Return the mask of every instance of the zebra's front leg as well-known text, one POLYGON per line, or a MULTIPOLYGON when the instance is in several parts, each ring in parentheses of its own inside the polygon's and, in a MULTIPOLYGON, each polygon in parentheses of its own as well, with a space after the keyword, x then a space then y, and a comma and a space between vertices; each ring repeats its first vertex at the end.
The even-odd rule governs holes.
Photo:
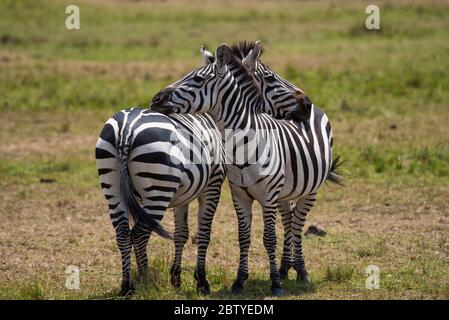
POLYGON ((195 270, 194 276, 197 282, 197 289, 198 293, 207 295, 210 294, 210 285, 206 276, 206 256, 208 247, 210 242, 210 238, 212 223, 218 203, 220 195, 220 187, 219 187, 209 191, 205 191, 204 195, 198 199, 199 203, 198 216, 197 253, 196 269, 195 270))
POLYGON ((238 235, 240 250, 240 256, 239 267, 237 277, 232 286, 232 294, 240 294, 243 289, 244 283, 248 278, 248 253, 251 241, 252 206, 253 200, 246 195, 242 190, 231 188, 233 201, 237 216, 238 222, 238 235))
POLYGON ((284 230, 283 251, 280 268, 279 267, 280 279, 288 279, 288 273, 290 269, 293 265, 292 256, 292 240, 291 223, 293 212, 292 205, 288 202, 281 202, 278 206, 278 210, 280 214, 284 230))
POLYGON ((138 280, 144 283, 148 280, 148 267, 147 244, 151 235, 151 231, 149 229, 139 222, 137 222, 133 227, 131 231, 132 238, 136 259, 138 271, 138 280))
POLYGON ((132 241, 131 232, 128 223, 128 218, 117 226, 116 227, 116 238, 117 244, 121 254, 122 266, 122 281, 120 294, 123 296, 127 296, 131 295, 134 291, 134 287, 132 283, 131 276, 131 261, 132 241))
POLYGON ((281 286, 280 281, 280 276, 276 261, 276 248, 277 242, 275 226, 276 218, 277 203, 271 203, 262 205, 264 222, 264 227, 263 242, 268 254, 269 259, 270 271, 270 279, 272 280, 271 291, 273 296, 281 296, 284 292, 281 286))
POLYGON ((183 250, 189 236, 188 219, 188 204, 183 206, 179 206, 174 209, 174 216, 175 228, 174 237, 175 251, 174 260, 172 266, 170 270, 171 279, 171 283, 175 288, 179 288, 181 285, 181 273, 182 269, 181 267, 183 250))
POLYGON ((300 283, 300 282, 309 283, 310 279, 307 271, 305 266, 305 262, 302 249, 302 230, 306 221, 307 214, 313 206, 315 202, 316 198, 316 192, 310 194, 304 198, 298 200, 296 207, 293 214, 292 223, 293 234, 294 250, 294 268, 297 273, 297 282, 300 283))

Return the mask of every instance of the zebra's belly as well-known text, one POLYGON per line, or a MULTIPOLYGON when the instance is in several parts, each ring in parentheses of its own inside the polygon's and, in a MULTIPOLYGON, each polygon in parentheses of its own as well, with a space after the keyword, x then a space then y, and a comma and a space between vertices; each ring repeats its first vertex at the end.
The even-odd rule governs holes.
POLYGON ((227 173, 229 181, 233 186, 247 190, 253 198, 262 203, 276 190, 279 190, 278 199, 281 201, 288 201, 297 199, 305 196, 318 190, 328 176, 331 165, 332 154, 330 148, 326 148, 324 153, 317 149, 314 153, 310 153, 303 159, 290 155, 284 158, 277 156, 272 157, 264 163, 258 162, 254 164, 245 166, 227 165, 227 173))
POLYGON ((211 163, 193 164, 185 163, 177 167, 159 163, 130 162, 129 167, 130 175, 132 179, 134 187, 137 192, 144 200, 160 206, 170 207, 174 207, 186 204, 198 198, 209 186, 214 177, 214 174, 220 173, 221 177, 217 177, 223 180, 222 170, 217 170, 218 164, 211 163))
MULTIPOLYGON (((289 201, 298 199, 303 197, 318 190, 325 180, 329 171, 327 170, 319 177, 309 177, 309 183, 305 180, 303 175, 294 176, 291 170, 286 169, 283 173, 285 173, 284 179, 279 180, 285 184, 280 190, 278 197, 278 201, 289 201)), ((270 193, 274 191, 270 184, 274 179, 270 176, 252 176, 241 171, 239 172, 235 166, 228 166, 228 176, 229 182, 234 186, 245 190, 256 200, 262 204, 267 198, 271 197, 270 193), (255 182, 257 177, 260 181, 255 182), (229 171, 234 171, 231 174, 229 171)))
POLYGON ((202 164, 186 164, 185 167, 184 173, 182 176, 181 181, 177 190, 168 207, 174 207, 182 205, 187 204, 192 201, 199 197, 209 186, 213 178, 213 173, 216 172, 217 164, 209 164, 206 163, 202 164))
POLYGON ((299 162, 291 164, 287 164, 284 171, 285 173, 284 185, 279 194, 279 200, 286 201, 294 200, 300 198, 317 191, 324 182, 328 176, 331 164, 329 160, 332 156, 328 157, 319 153, 315 154, 315 161, 304 162, 299 162))
POLYGON ((227 174, 229 182, 235 187, 246 189, 253 198, 262 203, 269 197, 271 192, 276 189, 276 186, 282 185, 279 192, 278 199, 282 201, 288 201, 300 198, 318 190, 328 176, 331 164, 329 161, 331 154, 327 157, 318 152, 313 156, 316 160, 303 163, 300 161, 284 161, 276 157, 272 158, 270 162, 276 164, 268 167, 263 166, 259 163, 249 165, 243 168, 235 165, 227 165, 227 174))

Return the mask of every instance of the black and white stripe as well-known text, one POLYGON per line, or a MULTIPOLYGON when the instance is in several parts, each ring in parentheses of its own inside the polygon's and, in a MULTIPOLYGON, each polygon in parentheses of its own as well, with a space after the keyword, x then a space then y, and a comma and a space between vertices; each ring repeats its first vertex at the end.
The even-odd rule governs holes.
POLYGON ((174 115, 170 117, 146 109, 132 108, 119 112, 110 118, 105 124, 96 145, 97 166, 103 192, 108 203, 111 220, 116 232, 117 243, 122 257, 122 294, 128 294, 133 288, 131 280, 131 251, 134 246, 140 279, 147 276, 148 262, 146 247, 152 230, 166 238, 172 237, 159 223, 168 208, 175 207, 175 256, 171 271, 172 284, 179 287, 180 281, 182 250, 188 238, 188 227, 187 222, 188 204, 195 199, 199 200, 198 221, 198 252, 195 274, 199 292, 209 293, 209 284, 206 278, 205 267, 206 251, 209 244, 211 225, 220 196, 220 191, 225 175, 222 157, 223 152, 220 133, 209 115, 174 115), (133 216, 134 226, 130 230, 128 212, 133 216))
POLYGON ((277 84, 285 90, 285 94, 268 94, 267 83, 255 77, 253 72, 258 56, 251 53, 241 61, 239 56, 232 53, 231 48, 222 44, 217 50, 215 61, 192 72, 160 93, 163 99, 159 97, 153 104, 153 108, 164 113, 194 113, 209 112, 224 135, 225 141, 230 134, 234 139, 237 134, 246 136, 244 143, 248 146, 256 146, 266 152, 265 157, 259 157, 255 163, 251 162, 238 163, 234 160, 239 157, 239 148, 226 148, 227 159, 234 159, 226 167, 234 204, 239 221, 240 261, 237 278, 233 286, 233 292, 240 292, 248 275, 248 251, 250 242, 252 207, 253 201, 257 200, 262 205, 264 224, 264 245, 269 256, 272 293, 276 295, 281 293, 280 276, 276 263, 276 239, 275 226, 276 212, 278 208, 283 212, 291 212, 291 221, 283 221, 291 224, 294 253, 293 265, 298 274, 298 280, 308 280, 302 253, 301 234, 307 213, 311 208, 316 198, 316 192, 323 182, 332 176, 332 134, 327 116, 315 107, 310 106, 310 120, 302 122, 276 119, 264 112, 270 108, 275 112, 287 108, 290 115, 296 112, 304 114, 303 106, 300 102, 306 101, 298 88, 277 84), (292 211, 289 201, 295 201, 296 205, 292 211))
MULTIPOLYGON (((333 145, 333 135, 330 123, 324 112, 312 104, 309 99, 305 96, 303 91, 283 78, 260 61, 260 57, 263 51, 259 42, 242 42, 237 45, 233 46, 232 50, 235 56, 239 58, 248 70, 254 77, 261 91, 265 106, 264 111, 279 119, 293 119, 305 126, 313 124, 316 139, 320 140, 320 146, 326 146, 331 152, 333 145)), ((284 240, 283 251, 280 269, 280 274, 281 278, 287 278, 289 269, 293 266, 291 250, 292 250, 291 241, 292 237, 291 232, 291 219, 295 206, 295 202, 288 204, 280 202, 279 210, 284 228, 284 240)), ((327 176, 328 181, 341 185, 342 181, 340 175, 336 173, 338 167, 341 163, 338 156, 332 162, 330 171, 327 176)), ((301 207, 297 208, 305 219, 308 212, 313 206, 316 199, 316 195, 311 195, 306 202, 301 202, 301 207)), ((300 277, 308 282, 307 270, 301 266, 300 277)), ((300 265, 305 266, 303 257, 300 261, 300 265)), ((333 158, 330 153, 329 159, 333 158)), ((324 167, 325 162, 321 163, 324 167)), ((300 228, 302 231, 303 224, 300 228)))

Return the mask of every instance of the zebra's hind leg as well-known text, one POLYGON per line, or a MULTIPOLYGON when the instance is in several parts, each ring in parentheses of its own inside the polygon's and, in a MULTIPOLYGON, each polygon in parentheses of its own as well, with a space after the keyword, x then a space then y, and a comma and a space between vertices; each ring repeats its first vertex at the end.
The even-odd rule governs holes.
POLYGON ((122 269, 122 277, 121 290, 120 294, 123 296, 128 296, 132 294, 134 290, 131 277, 131 265, 132 241, 131 232, 129 226, 129 214, 127 209, 121 199, 120 192, 120 178, 118 174, 118 163, 113 159, 97 159, 97 162, 100 174, 100 180, 104 195, 108 203, 110 218, 116 234, 116 241, 121 255, 122 269))
POLYGON ((265 247, 268 254, 270 267, 270 278, 272 281, 271 291, 273 296, 281 296, 284 292, 281 286, 280 281, 280 276, 279 271, 277 267, 276 260, 276 248, 277 242, 275 226, 277 207, 277 203, 267 203, 262 206, 263 211, 264 227, 263 242, 265 247))
POLYGON ((210 285, 206 277, 206 256, 208 247, 210 242, 210 238, 212 223, 217 207, 220 196, 221 182, 219 185, 215 186, 210 190, 206 190, 200 198, 198 199, 199 203, 198 216, 197 257, 195 273, 194 275, 197 282, 197 289, 198 293, 207 295, 210 294, 210 285))
POLYGON ((151 235, 151 231, 138 221, 133 227, 131 231, 132 238, 136 259, 138 271, 138 280, 144 284, 148 279, 148 267, 147 244, 151 235))
POLYGON ((182 257, 184 246, 187 241, 189 236, 188 219, 188 204, 183 206, 179 206, 174 209, 174 214, 175 230, 174 237, 175 251, 174 260, 172 266, 170 270, 171 279, 171 283, 174 287, 179 288, 181 284, 181 267, 182 257))
POLYGON ((238 234, 240 250, 240 256, 239 267, 237 277, 232 286, 232 294, 240 294, 243 289, 244 283, 248 278, 248 253, 251 241, 252 206, 253 199, 249 198, 243 190, 231 187, 233 203, 235 208, 238 220, 238 234))
POLYGON ((292 223, 293 236, 294 250, 294 267, 297 273, 297 282, 309 283, 310 279, 307 270, 306 270, 304 258, 302 250, 302 230, 306 221, 307 214, 313 206, 315 202, 316 198, 316 192, 310 194, 304 198, 298 200, 296 207, 293 214, 292 223))
POLYGON ((278 210, 280 214, 284 230, 283 251, 280 268, 279 267, 280 279, 288 279, 288 273, 290 269, 293 265, 292 256, 292 241, 291 222, 293 213, 293 209, 290 202, 281 202, 278 206, 278 210))
POLYGON ((117 244, 121 254, 122 266, 122 279, 121 290, 120 294, 123 296, 127 296, 131 295, 134 291, 134 287, 132 283, 131 276, 131 258, 132 244, 131 233, 129 228, 128 221, 125 223, 119 224, 116 228, 116 236, 117 244))

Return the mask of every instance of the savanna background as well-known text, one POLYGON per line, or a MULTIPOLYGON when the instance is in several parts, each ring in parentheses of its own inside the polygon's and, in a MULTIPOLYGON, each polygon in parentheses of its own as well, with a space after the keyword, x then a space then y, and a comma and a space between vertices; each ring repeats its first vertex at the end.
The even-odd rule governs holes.
MULTIPOLYGON (((118 298, 120 279, 120 257, 97 175, 94 154, 95 143, 102 126, 109 116, 125 107, 146 106, 157 91, 202 63, 198 48, 203 44, 213 51, 222 41, 231 44, 241 40, 261 40, 266 50, 261 60, 306 92, 311 99, 328 114, 333 127, 336 153, 343 155, 346 187, 324 186, 305 226, 314 223, 328 231, 325 237, 309 236, 304 239, 305 258, 313 282, 309 286, 296 287, 293 270, 285 283, 285 299, 449 299, 449 41, 449 5, 447 1, 402 0, 398 1, 188 1, 120 1, 116 0, 18 1, 1 0, 0 8, 0 299, 73 299, 118 298), (380 6, 381 31, 365 31, 366 6, 372 3, 380 6), (79 5, 81 13, 81 30, 67 31, 65 26, 67 4, 79 5), (81 290, 72 291, 65 288, 66 268, 69 264, 81 267, 81 290), (372 263, 380 268, 380 289, 365 289, 365 268, 372 263)), ((208 298, 228 298, 238 264, 237 226, 228 188, 224 186, 220 205, 214 221, 207 267, 212 293, 208 298)), ((186 245, 182 288, 177 292, 169 284, 169 273, 174 245, 153 235, 149 246, 152 282, 138 287, 133 299, 198 299, 193 273, 196 247, 190 240, 186 245)), ((256 206, 250 256, 250 276, 242 298, 266 298, 270 295, 267 255, 262 243, 262 225, 260 209, 256 206)), ((196 206, 194 202, 189 219, 192 236, 196 227, 196 206)), ((163 221, 173 231, 171 210, 163 221)), ((282 242, 282 229, 278 220, 278 253, 282 242)))

